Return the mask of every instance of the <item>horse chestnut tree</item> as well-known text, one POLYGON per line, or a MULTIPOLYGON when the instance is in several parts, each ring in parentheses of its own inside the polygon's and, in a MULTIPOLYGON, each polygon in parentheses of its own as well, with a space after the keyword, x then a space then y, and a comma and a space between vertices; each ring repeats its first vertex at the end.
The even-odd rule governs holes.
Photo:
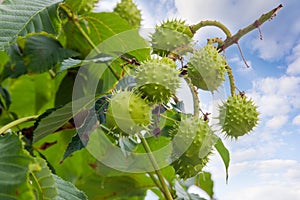
POLYGON ((244 93, 237 89, 232 71, 224 55, 224 50, 234 44, 238 44, 240 38, 275 16, 281 5, 258 18, 255 22, 233 34, 222 22, 206 20, 191 25, 180 19, 167 19, 155 27, 148 40, 140 35, 141 23, 141 12, 132 0, 121 0, 112 12, 93 12, 95 1, 43 0, 33 0, 25 3, 20 0, 4 0, 0 5, 0 125, 0 153, 1 163, 0 199, 144 199, 150 189, 161 199, 204 199, 199 196, 188 192, 189 186, 196 185, 205 191, 210 197, 214 199, 213 186, 210 173, 204 170, 213 153, 218 153, 222 157, 228 178, 229 152, 221 141, 228 138, 238 139, 253 130, 260 120, 255 102, 244 93), (200 105, 201 96, 200 89, 214 94, 228 80, 230 95, 219 104, 217 122, 213 127, 208 113, 204 113, 200 105), (225 33, 226 39, 212 37, 207 39, 207 44, 200 47, 194 39, 195 34, 205 26, 215 26, 225 33), (178 91, 182 84, 186 85, 193 99, 193 113, 185 113, 184 102, 178 98, 178 91))

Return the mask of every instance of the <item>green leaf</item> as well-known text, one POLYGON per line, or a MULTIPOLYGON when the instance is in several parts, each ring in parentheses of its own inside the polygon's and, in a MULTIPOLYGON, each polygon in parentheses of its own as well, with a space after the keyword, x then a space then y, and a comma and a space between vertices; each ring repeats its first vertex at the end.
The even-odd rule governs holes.
POLYGON ((0 6, 0 50, 2 50, 11 42, 15 40, 17 36, 24 35, 34 32, 39 32, 44 31, 50 33, 56 33, 59 27, 58 23, 57 10, 58 2, 61 2, 61 0, 33 0, 24 2, 23 0, 4 0, 0 6))
POLYGON ((72 101, 73 95, 73 90, 75 79, 79 86, 77 87, 76 88, 76 93, 80 96, 84 96, 84 90, 86 85, 86 81, 84 75, 81 74, 76 72, 70 71, 68 71, 61 81, 59 86, 56 92, 55 97, 55 106, 61 106, 66 104, 72 101))
POLYGON ((10 93, 12 102, 9 111, 16 113, 18 117, 23 117, 40 114, 45 108, 49 107, 53 107, 54 102, 53 95, 54 97, 55 82, 49 74, 44 73, 44 74, 22 76, 15 80, 11 79, 7 79, 5 82, 6 87, 10 93))
POLYGON ((29 174, 29 167, 33 162, 33 160, 28 153, 24 149, 23 145, 18 135, 12 134, 0 135, 0 199, 34 199, 32 187, 29 183, 28 172, 29 174))
POLYGON ((0 81, 2 81, 7 78, 15 78, 27 73, 27 70, 25 66, 21 51, 19 48, 20 47, 16 44, 13 44, 12 46, 11 44, 7 50, 10 60, 4 67, 4 68, 1 73, 0 77, 0 81))
POLYGON ((38 126, 34 132, 34 136, 33 141, 34 143, 52 133, 62 126, 67 123, 70 119, 81 111, 85 109, 85 107, 92 103, 94 99, 94 97, 84 97, 86 98, 79 99, 74 101, 67 104, 63 107, 58 109, 52 113, 48 116, 42 119, 41 120, 38 126))
POLYGON ((146 195, 146 191, 151 188, 156 186, 151 179, 144 174, 132 174, 129 176, 107 177, 102 177, 93 175, 85 179, 81 182, 77 184, 78 188, 82 189, 88 195, 89 199, 112 199, 116 200, 129 199, 144 199, 146 195))
POLYGON ((225 166, 226 172, 226 183, 228 180, 228 169, 230 161, 230 154, 228 150, 224 145, 221 139, 219 138, 215 144, 216 145, 214 145, 216 149, 221 157, 225 166))
POLYGON ((93 131, 99 124, 99 120, 102 124, 103 121, 101 121, 103 113, 107 110, 108 102, 106 98, 106 96, 99 98, 95 103, 93 107, 89 110, 87 115, 83 121, 83 123, 78 129, 77 134, 73 137, 66 150, 63 157, 63 161, 65 159, 73 153, 79 150, 80 150, 86 146, 89 140, 90 135, 93 131))
POLYGON ((27 72, 32 73, 40 73, 45 72, 52 68, 57 64, 67 58, 78 55, 79 54, 68 49, 63 48, 61 44, 55 39, 51 35, 44 33, 38 33, 36 34, 32 34, 23 38, 18 38, 18 43, 22 50, 24 63, 27 69, 27 72), (24 49, 23 47, 24 44, 24 49))
MULTIPOLYGON (((160 166, 168 166, 169 164, 169 160, 171 156, 172 150, 172 145, 171 138, 162 136, 161 136, 157 138, 155 137, 151 137, 146 139, 151 150, 153 155, 160 166)), ((137 150, 134 152, 139 153, 146 153, 144 148, 142 144, 139 144, 137 150)))
POLYGON ((79 67, 83 65, 86 65, 90 63, 107 63, 112 60, 112 57, 108 55, 104 54, 100 54, 96 57, 92 59, 88 59, 82 60, 69 58, 65 60, 62 62, 58 72, 56 73, 60 73, 64 71, 65 70, 79 67))
POLYGON ((175 187, 177 198, 177 200, 207 200, 203 198, 196 194, 189 193, 188 190, 188 189, 182 182, 176 181, 175 183, 175 187))
POLYGON ((83 30, 89 37, 96 47, 98 45, 105 40, 122 32, 133 29, 130 25, 120 18, 120 16, 114 13, 107 13, 101 12, 103 13, 89 13, 81 17, 78 21, 74 22, 70 20, 63 26, 64 30, 67 37, 67 47, 75 50, 82 53, 83 58, 87 56, 94 48, 82 34, 78 29, 77 22, 83 30))
POLYGON ((120 176, 131 175, 131 173, 129 173, 117 170, 113 168, 111 168, 100 162, 97 162, 96 165, 96 169, 95 167, 96 173, 96 174, 101 176, 104 177, 109 177, 120 176))
POLYGON ((63 161, 68 157, 72 155, 72 153, 73 153, 80 150, 85 147, 85 146, 82 141, 79 135, 77 133, 72 139, 70 143, 68 144, 67 149, 66 149, 64 154, 63 157, 62 161, 63 161))
POLYGON ((9 61, 9 57, 6 52, 2 51, 0 51, 0 61, 1 59, 0 66, 0 73, 2 71, 2 67, 9 61))
POLYGON ((86 195, 81 191, 76 188, 72 183, 66 181, 55 175, 53 175, 53 176, 55 180, 58 192, 58 197, 55 198, 55 200, 86 200, 88 199, 86 195))
POLYGON ((35 165, 30 168, 32 168, 31 173, 33 186, 37 186, 35 188, 36 194, 37 194, 39 198, 37 199, 54 199, 58 194, 55 182, 55 180, 50 170, 47 165, 46 161, 40 158, 36 158, 35 160, 36 164, 35 165))
POLYGON ((39 150, 47 159, 48 163, 55 169, 56 174, 65 180, 71 182, 75 184, 78 180, 82 178, 90 175, 94 170, 90 165, 95 164, 95 158, 93 158, 85 148, 75 153, 70 157, 62 162, 61 160, 63 156, 65 150, 70 142, 76 131, 74 130, 65 130, 55 133, 57 134, 51 134, 35 143, 34 144, 34 149, 39 149, 40 146, 47 142, 50 143, 56 141, 56 144, 44 150, 39 150))
POLYGON ((207 172, 203 171, 205 172, 203 172, 199 174, 195 177, 195 185, 199 187, 207 193, 210 197, 211 198, 213 198, 214 194, 213 187, 214 187, 214 183, 212 179, 211 178, 211 173, 207 172))

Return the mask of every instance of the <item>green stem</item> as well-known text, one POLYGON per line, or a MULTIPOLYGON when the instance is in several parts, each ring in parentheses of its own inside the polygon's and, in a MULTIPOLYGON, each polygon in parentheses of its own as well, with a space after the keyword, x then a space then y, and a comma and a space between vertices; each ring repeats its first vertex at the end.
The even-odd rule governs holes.
POLYGON ((213 26, 217 27, 223 31, 227 37, 228 38, 232 36, 231 32, 230 31, 225 25, 220 22, 212 20, 204 20, 206 21, 202 21, 197 24, 190 26, 191 31, 194 33, 198 31, 200 29, 207 26, 213 26))
POLYGON ((0 129, 0 134, 2 134, 9 129, 14 127, 22 123, 35 120, 39 117, 37 114, 36 116, 32 116, 21 118, 11 122, 10 123, 6 125, 1 128, 0 129))
POLYGON ((190 78, 186 77, 185 78, 185 79, 192 93, 193 100, 194 106, 193 104, 194 108, 194 116, 199 117, 200 105, 200 100, 199 100, 197 91, 195 89, 194 85, 192 83, 190 78))
POLYGON ((262 15, 259 19, 255 20, 252 24, 244 28, 239 30, 237 33, 230 37, 227 37, 227 38, 224 42, 219 48, 223 50, 232 45, 232 44, 236 44, 239 40, 242 37, 251 31, 255 29, 260 27, 262 24, 276 16, 276 13, 283 7, 281 3, 280 5, 273 9, 267 13, 262 15))
POLYGON ((226 69, 228 76, 230 84, 231 95, 234 96, 235 94, 235 92, 236 88, 233 74, 232 69, 227 63, 226 68, 226 69))
POLYGON ((148 174, 157 187, 164 193, 164 191, 160 183, 156 178, 151 172, 148 172, 148 174))
POLYGON ((155 157, 154 157, 150 148, 147 141, 146 140, 142 135, 140 138, 143 146, 151 162, 155 172, 158 177, 159 180, 162 187, 162 191, 164 195, 167 200, 173 200, 173 198, 170 192, 168 187, 165 182, 164 178, 160 170, 159 169, 158 163, 156 161, 155 157))

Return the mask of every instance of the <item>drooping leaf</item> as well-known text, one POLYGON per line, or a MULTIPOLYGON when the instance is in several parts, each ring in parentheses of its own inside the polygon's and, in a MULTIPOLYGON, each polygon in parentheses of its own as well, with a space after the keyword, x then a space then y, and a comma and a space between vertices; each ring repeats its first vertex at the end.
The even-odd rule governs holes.
POLYGON ((85 146, 82 141, 79 135, 77 133, 72 139, 70 143, 68 144, 67 149, 66 149, 64 154, 63 157, 62 161, 63 161, 73 153, 80 150, 85 147, 85 146))
POLYGON ((34 143, 52 133, 62 126, 67 123, 70 119, 81 111, 85 109, 85 107, 92 103, 95 97, 91 97, 87 96, 87 97, 80 99, 74 101, 67 104, 63 107, 58 109, 52 113, 48 116, 42 119, 41 120, 38 126, 34 132, 34 136, 33 141, 34 143))
POLYGON ((228 180, 228 169, 230 161, 230 155, 228 150, 224 145, 221 139, 219 138, 215 144, 216 145, 214 145, 216 149, 221 157, 225 166, 226 174, 226 183, 228 180))
POLYGON ((32 183, 35 189, 38 199, 52 199, 56 198, 58 194, 55 182, 53 175, 47 165, 46 161, 40 158, 36 158, 35 160, 35 164, 32 168, 31 173, 32 179, 32 183))
POLYGON ((17 37, 21 35, 23 36, 29 33, 45 31, 46 32, 55 34, 59 28, 59 20, 57 16, 57 8, 58 4, 62 0, 33 0, 25 2, 21 0, 4 0, 0 6, 0 50, 3 50, 10 42, 14 41, 17 37))
POLYGON ((28 153, 24 149, 21 139, 17 135, 8 133, 8 134, 0 136, 0 199, 34 199, 32 187, 29 182, 28 174, 29 172, 29 167, 33 162, 33 160, 28 153))
POLYGON ((214 194, 213 187, 214 187, 214 183, 212 179, 211 178, 211 173, 207 172, 203 171, 205 172, 203 172, 199 174, 195 177, 195 185, 199 187, 207 193, 210 197, 211 198, 213 198, 214 194))
POLYGON ((57 64, 67 58, 78 55, 77 53, 71 50, 62 47, 60 43, 50 35, 45 33, 37 33, 29 35, 23 38, 18 38, 18 43, 22 50, 24 63, 28 73, 40 73, 45 72, 52 68, 57 64))
POLYGON ((67 181, 66 181, 55 175, 53 175, 57 187, 58 195, 55 199, 56 200, 86 200, 88 199, 86 195, 81 191, 76 188, 73 184, 67 181))

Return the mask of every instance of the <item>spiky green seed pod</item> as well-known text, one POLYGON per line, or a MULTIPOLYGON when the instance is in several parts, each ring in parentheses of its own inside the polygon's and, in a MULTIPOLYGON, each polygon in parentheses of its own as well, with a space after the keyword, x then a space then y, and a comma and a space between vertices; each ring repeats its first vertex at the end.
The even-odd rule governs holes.
POLYGON ((176 66, 175 62, 167 58, 161 59, 152 59, 147 61, 140 66, 137 71, 135 75, 135 79, 137 84, 137 92, 142 94, 148 102, 153 103, 165 103, 169 101, 171 97, 176 91, 177 87, 179 89, 180 79, 178 75, 180 73, 176 70, 176 66))
POLYGON ((106 119, 108 127, 114 129, 115 132, 123 133, 128 134, 134 134, 139 132, 144 129, 144 127, 149 125, 151 120, 151 107, 139 96, 132 92, 128 91, 121 91, 121 92, 114 94, 110 100, 108 108, 106 115, 106 119))
POLYGON ((243 95, 235 95, 229 97, 226 102, 219 106, 219 124, 222 128, 222 131, 229 137, 237 139, 237 138, 246 134, 253 130, 254 127, 258 124, 259 118, 258 119, 259 114, 257 110, 257 106, 254 105, 252 99, 248 99, 243 95))
POLYGON ((224 57, 220 55, 215 47, 211 45, 208 45, 196 51, 189 61, 188 66, 188 75, 191 79, 192 83, 199 88, 204 90, 213 91, 217 89, 225 80, 226 66, 226 61, 224 57))
POLYGON ((192 40, 193 34, 189 26, 185 24, 185 21, 179 20, 173 19, 175 20, 170 20, 163 22, 160 26, 156 26, 155 31, 151 36, 151 42, 153 50, 153 53, 157 54, 161 56, 165 56, 167 55, 178 48, 190 45, 192 40))
POLYGON ((114 12, 118 13, 121 17, 122 18, 126 20, 129 24, 136 28, 139 28, 141 25, 141 11, 138 9, 136 4, 131 0, 121 0, 121 2, 117 4, 115 8, 114 7, 114 12))
POLYGON ((75 0, 77 1, 71 0, 65 0, 64 2, 69 6, 71 7, 73 11, 74 11, 78 14, 82 14, 87 13, 92 11, 95 5, 98 1, 99 0, 75 0))
POLYGON ((173 156, 181 156, 176 160, 172 164, 176 172, 181 178, 185 179, 196 176, 208 162, 208 155, 210 154, 212 146, 214 141, 213 132, 207 122, 200 118, 196 118, 192 116, 185 116, 178 125, 176 132, 176 142, 173 143, 173 156), (186 148, 187 150, 182 154, 182 153, 186 148))

